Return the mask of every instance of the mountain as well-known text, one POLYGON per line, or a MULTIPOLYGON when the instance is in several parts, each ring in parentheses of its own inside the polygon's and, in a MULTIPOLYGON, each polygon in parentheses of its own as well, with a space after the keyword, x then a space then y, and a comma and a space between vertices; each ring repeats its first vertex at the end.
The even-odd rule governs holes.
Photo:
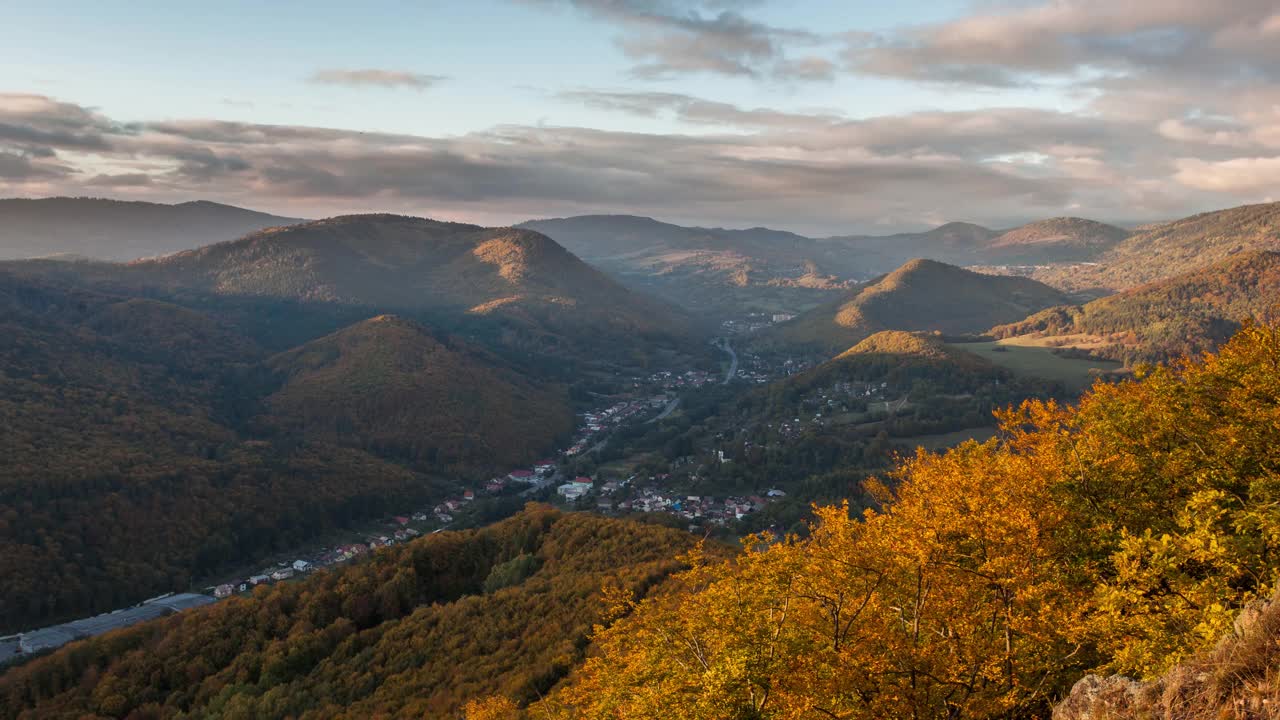
POLYGON ((868 272, 882 273, 896 267, 913 258, 926 258, 959 265, 975 264, 983 260, 978 254, 1001 233, 975 224, 963 222, 950 222, 925 232, 896 234, 885 236, 849 236, 832 238, 831 242, 842 245, 859 257, 859 261, 868 272))
MULTIPOLYGON (((661 589, 667 576, 682 567, 676 556, 693 548, 696 537, 672 529, 532 506, 518 515, 478 531, 444 532, 377 553, 373 560, 257 591, 252 597, 235 599, 69 646, 0 676, 0 718, 103 717, 363 717, 458 718, 465 702, 496 693, 533 703, 585 659, 593 624, 607 625, 617 617, 599 601, 602 586, 643 597, 661 589), (80 682, 90 672, 96 680, 80 682)), ((724 553, 708 545, 708 557, 724 553)))
POLYGON ((378 449, 378 453, 439 466, 493 464, 499 467, 513 466, 543 452, 556 436, 567 436, 573 426, 565 388, 540 387, 512 372, 502 370, 478 351, 448 337, 435 337, 422 326, 400 318, 386 315, 372 318, 269 359, 265 365, 284 379, 281 387, 265 399, 269 424, 294 429, 303 435, 335 444, 378 449))
POLYGON ((1069 290, 1086 290, 1099 289, 1110 292, 1133 288, 1157 280, 1189 272, 1201 267, 1223 261, 1238 253, 1262 250, 1280 251, 1280 202, 1245 206, 1201 214, 1167 223, 1144 227, 1097 257, 1089 264, 1059 266, 1039 270, 1033 276, 1042 281, 1069 290))
POLYGON ((494 335, 519 333, 511 342, 539 351, 589 350, 600 355, 641 353, 653 350, 645 345, 677 345, 687 340, 693 324, 675 308, 626 289, 583 262, 548 237, 528 230, 483 227, 393 215, 363 215, 342 217, 266 230, 235 240, 159 258, 137 261, 122 268, 122 277, 143 287, 176 292, 202 292, 222 297, 259 298, 372 308, 380 311, 423 315, 452 330, 465 330, 466 326, 495 326, 494 335))
POLYGON ((569 427, 570 415, 564 388, 519 376, 500 360, 451 337, 395 318, 376 318, 273 357, 229 318, 154 299, 51 284, 0 273, 0 467, 0 633, 117 608, 365 519, 437 501, 452 488, 443 475, 474 478, 537 458, 569 427))
POLYGON ((595 215, 530 221, 518 226, 547 234, 587 262, 619 278, 624 284, 667 298, 693 312, 719 319, 751 311, 772 312, 795 312, 814 305, 848 286, 849 278, 866 277, 855 256, 836 244, 763 227, 741 230, 679 226, 644 217, 620 215, 595 215))
POLYGON ((984 262, 994 264, 1041 264, 1091 260, 1126 239, 1131 233, 1125 229, 1087 219, 1068 217, 1058 217, 1031 223, 998 235, 983 248, 984 262))
POLYGON ((65 255, 69 254, 93 259, 121 261, 169 253, 230 239, 268 227, 294 224, 300 221, 206 201, 187 202, 173 205, 92 198, 55 197, 39 199, 0 199, 0 260, 65 255))
POLYGON ((765 228, 737 230, 677 226, 641 216, 600 215, 529 221, 520 226, 548 234, 588 262, 619 278, 623 283, 670 298, 690 311, 720 318, 748 311, 796 313, 831 299, 853 284, 893 269, 916 257, 957 265, 1037 265, 1091 260, 1130 236, 1127 230, 1087 219, 1064 217, 1042 220, 1003 232, 964 222, 951 222, 927 231, 879 236, 841 236, 817 239, 765 228))
POLYGON ((1235 333, 1243 320, 1272 318, 1280 307, 1280 252, 1246 252, 1204 268, 1079 305, 1050 308, 1018 322, 993 328, 992 334, 1000 338, 1020 338, 1040 344, 1061 347, 1078 347, 1104 356, 1131 361, 1165 360, 1212 349, 1235 333))
POLYGON ((1027 278, 986 275, 931 260, 916 259, 887 274, 853 290, 845 297, 766 330, 758 338, 762 344, 778 347, 801 346, 835 352, 841 351, 882 330, 930 331, 954 334, 982 332, 1002 321, 998 318, 1026 317, 1027 313, 1066 303, 1070 298, 1059 291, 1027 278))

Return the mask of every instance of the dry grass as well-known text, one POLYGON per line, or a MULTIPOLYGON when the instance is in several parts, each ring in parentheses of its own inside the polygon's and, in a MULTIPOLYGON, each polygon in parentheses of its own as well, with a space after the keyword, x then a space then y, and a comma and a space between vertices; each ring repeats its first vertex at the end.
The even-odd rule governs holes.
POLYGON ((1279 595, 1268 602, 1246 608, 1237 620, 1235 631, 1213 648, 1176 667, 1155 682, 1142 683, 1117 676, 1106 678, 1091 675, 1078 683, 1068 698, 1054 710, 1054 720, 1280 720, 1280 599, 1279 595))

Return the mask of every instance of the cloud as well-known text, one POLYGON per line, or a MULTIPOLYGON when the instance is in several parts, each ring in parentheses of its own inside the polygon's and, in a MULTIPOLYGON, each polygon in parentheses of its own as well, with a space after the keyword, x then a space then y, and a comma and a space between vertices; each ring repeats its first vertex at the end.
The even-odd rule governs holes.
POLYGON ((1057 78, 1087 82, 1097 77, 1158 75, 1167 78, 1210 78, 1221 84, 1258 78, 1280 78, 1280 15, 1273 0, 1233 0, 1227 3, 1198 0, 1058 0, 1046 3, 1016 3, 937 24, 902 28, 884 34, 851 36, 844 56, 851 71, 923 81, 1004 87, 1040 83, 1057 78))
POLYGON ((655 79, 690 73, 702 73, 793 81, 831 80, 837 66, 832 62, 815 54, 794 60, 787 56, 791 48, 821 45, 829 40, 811 31, 775 27, 749 19, 741 10, 759 3, 705 0, 526 0, 531 4, 551 7, 566 6, 597 20, 614 25, 620 31, 616 41, 623 54, 634 62, 632 73, 640 78, 655 79))
POLYGON ((405 88, 421 91, 428 89, 446 80, 446 76, 380 69, 322 69, 312 74, 308 80, 312 83, 353 87, 405 88))
POLYGON ((823 235, 919 227, 940 218, 962 218, 997 226, 1067 212, 1109 219, 1158 219, 1221 205, 1224 192, 1245 200, 1274 191, 1275 152, 1259 151, 1274 97, 1265 93, 1239 100, 1244 121, 1186 116, 1162 133, 1144 120, 1025 108, 1000 108, 963 112, 926 112, 860 119, 736 106, 678 93, 634 93, 585 89, 564 93, 562 99, 642 116, 671 115, 700 128, 699 133, 635 133, 573 127, 505 125, 457 136, 438 137, 194 118, 122 124, 85 108, 57 100, 0 95, 0 121, 13 122, 19 106, 43 109, 22 114, 23 139, 38 135, 50 144, 0 148, 0 188, 6 192, 77 194, 113 186, 155 199, 198 197, 268 207, 298 215, 321 216, 341 210, 381 210, 501 223, 542 216, 625 211, 711 225, 773 225, 823 235), (1240 135, 1248 143, 1222 142, 1240 135))
POLYGON ((1218 162, 1209 162, 1193 158, 1184 158, 1177 161, 1177 180, 1191 187, 1209 191, 1220 192, 1244 198, 1268 197, 1275 194, 1276 188, 1280 186, 1280 157, 1244 157, 1218 162))

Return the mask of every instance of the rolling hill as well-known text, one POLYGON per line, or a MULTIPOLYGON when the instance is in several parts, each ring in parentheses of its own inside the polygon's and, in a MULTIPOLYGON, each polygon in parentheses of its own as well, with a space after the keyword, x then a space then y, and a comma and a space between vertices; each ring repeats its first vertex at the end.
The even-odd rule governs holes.
POLYGON ((92 259, 122 261, 175 252, 230 239, 261 229, 301 222, 295 218, 281 217, 206 201, 187 202, 173 205, 92 198, 55 197, 39 199, 0 199, 0 260, 63 255, 74 255, 92 259))
POLYGON ((982 332, 1001 322, 998 318, 1024 317, 1030 312, 1062 304, 1069 299, 1066 295, 1045 285, 1025 278, 985 275, 931 260, 915 259, 892 272, 855 289, 845 297, 769 329, 759 336, 759 343, 768 346, 799 346, 831 352, 839 352, 878 332, 885 330, 928 331, 957 334, 982 332))
POLYGON ((1227 260, 1175 277, 1155 282, 1087 303, 1047 309, 1016 323, 995 327, 991 334, 1009 341, 1031 341, 1048 346, 1083 348, 1102 356, 1130 361, 1165 360, 1212 349, 1235 333, 1243 320, 1273 318, 1280 307, 1280 252, 1245 252, 1227 260))
POLYGON ((416 323, 386 315, 373 318, 269 359, 266 366, 283 378, 283 385, 266 399, 266 413, 272 426, 294 429, 303 435, 339 445, 350 445, 429 466, 516 465, 545 450, 557 436, 567 435, 573 426, 565 388, 540 387, 512 372, 504 371, 478 350, 445 336, 438 338, 416 323))
POLYGON ((1070 265, 1042 269, 1032 276, 1054 286, 1074 291, 1098 289, 1105 291, 1119 291, 1188 272, 1222 261, 1243 252, 1280 249, 1280 202, 1245 206, 1201 214, 1171 222, 1145 227, 1096 257, 1092 264, 1070 265))

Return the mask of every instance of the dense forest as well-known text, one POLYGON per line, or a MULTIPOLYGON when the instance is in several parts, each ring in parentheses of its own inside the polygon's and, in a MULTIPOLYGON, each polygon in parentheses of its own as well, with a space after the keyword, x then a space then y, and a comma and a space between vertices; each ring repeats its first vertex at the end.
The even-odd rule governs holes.
POLYGON ((468 718, 730 718, 1043 717, 1089 671, 1155 679, 1185 663, 1203 663, 1217 640, 1230 633, 1240 611, 1275 591, 1280 461, 1280 330, 1249 325, 1216 354, 1150 370, 1130 381, 1098 385, 1075 406, 1035 400, 1001 412, 999 438, 908 458, 867 487, 873 506, 855 514, 847 504, 827 505, 800 535, 749 535, 736 557, 675 530, 535 508, 488 529, 432 536, 348 568, 64 648, 0 676, 7 717, 455 717, 464 704, 468 718))
MULTIPOLYGON (((1000 339, 1025 335, 1048 337, 1090 335, 1089 349, 1093 354, 1131 363, 1161 361, 1211 350, 1236 332, 1245 320, 1274 318, 1280 281, 1280 252, 1245 252, 1222 262, 1077 306, 1061 306, 1038 312, 1022 321, 993 328, 992 334, 1000 339)), ((1070 345, 1072 337, 1062 337, 1061 343, 1070 345)))
MULTIPOLYGON (((240 306, 228 313, 204 312, 162 301, 73 288, 0 274, 0 515, 0 631, 24 629, 52 620, 110 610, 157 593, 187 587, 193 579, 275 552, 357 520, 432 503, 451 489, 441 474, 482 474, 534 459, 570 428, 565 388, 520 377, 490 354, 406 320, 369 323, 276 357, 239 324, 240 306)), ((295 312, 301 326, 309 316, 295 312)))
POLYGON ((241 598, 75 644, 0 676, 0 718, 100 717, 161 718, 187 717, 258 718, 309 717, 455 717, 467 699, 500 693, 524 703, 538 700, 582 661, 593 624, 607 621, 599 595, 604 586, 642 598, 682 565, 675 557, 695 544, 691 535, 670 529, 532 506, 516 516, 478 531, 439 533, 405 546, 380 551, 372 560, 294 583, 259 588, 253 597, 241 598))
MULTIPOLYGON (((906 459, 875 490, 881 505, 855 518, 846 505, 823 508, 807 537, 749 537, 737 562, 727 564, 686 556, 692 567, 676 579, 686 591, 652 598, 615 597, 615 611, 628 617, 594 635, 598 650, 548 704, 528 717, 842 718, 931 717, 994 718, 1043 717, 1088 669, 1154 678, 1231 631, 1238 611, 1276 589, 1280 490, 1280 330, 1250 326, 1213 356, 1155 369, 1135 381, 1097 386, 1075 407, 1033 401, 1001 414, 1001 439, 906 459)), ((475 715, 505 704, 497 700, 475 706, 475 715)))

